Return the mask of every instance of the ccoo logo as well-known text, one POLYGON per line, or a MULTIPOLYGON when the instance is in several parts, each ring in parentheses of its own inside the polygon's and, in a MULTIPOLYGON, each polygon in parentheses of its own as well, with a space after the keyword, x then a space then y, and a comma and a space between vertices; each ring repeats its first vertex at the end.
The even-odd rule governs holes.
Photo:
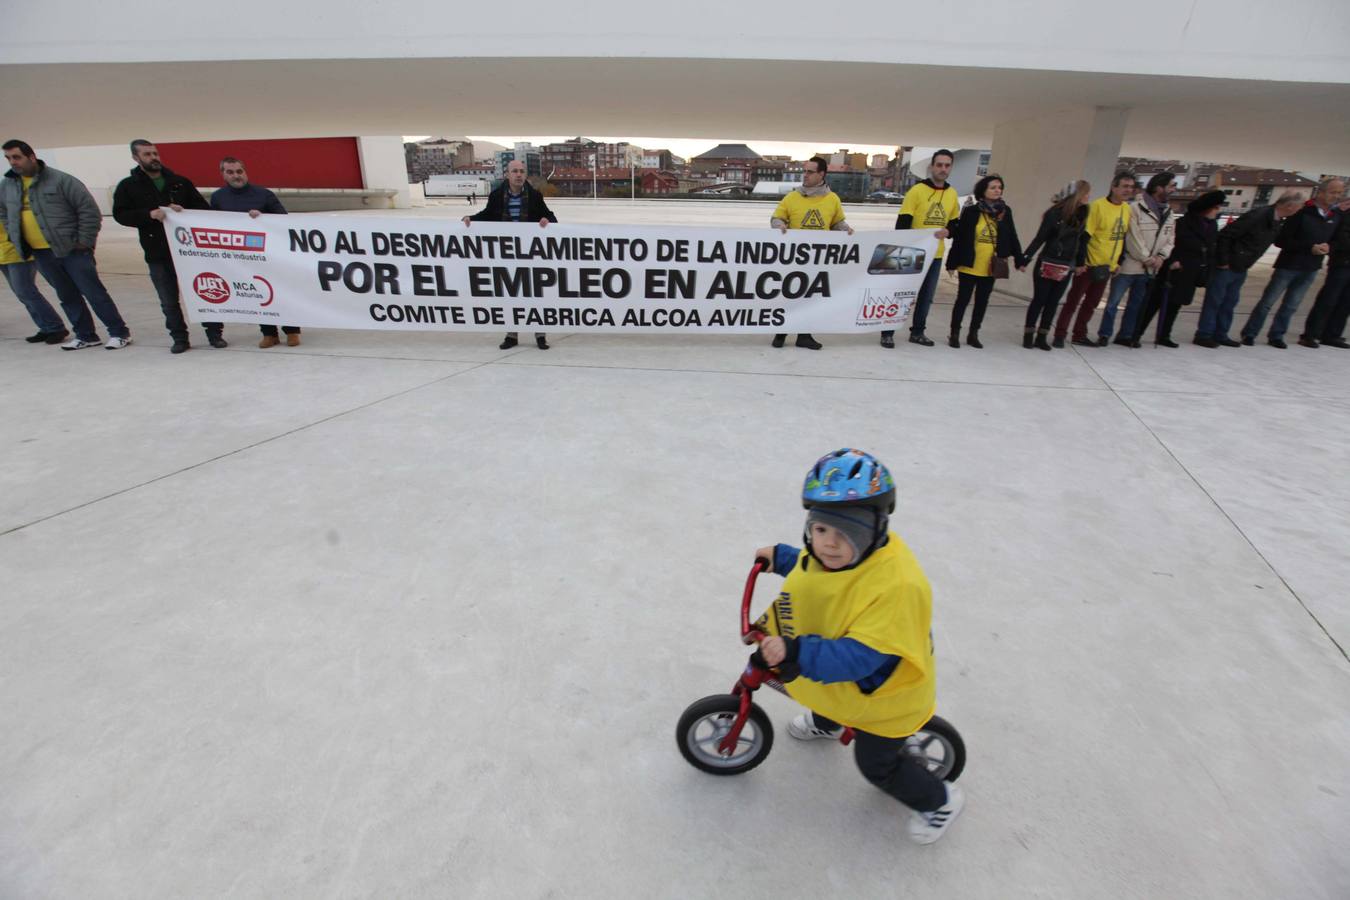
POLYGON ((210 303, 218 304, 223 303, 229 299, 231 294, 230 288, 226 280, 219 275, 209 272, 203 272, 195 277, 193 284, 194 291, 200 298, 210 303))
POLYGON ((191 246, 193 242, 188 229, 179 225, 175 230, 174 234, 177 241, 181 244, 187 246, 191 246))

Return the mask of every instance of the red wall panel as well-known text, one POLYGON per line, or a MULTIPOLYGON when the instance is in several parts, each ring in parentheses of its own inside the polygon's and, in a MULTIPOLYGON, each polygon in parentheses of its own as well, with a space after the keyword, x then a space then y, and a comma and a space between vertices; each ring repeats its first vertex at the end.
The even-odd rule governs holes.
POLYGON ((351 137, 326 138, 204 141, 157 144, 164 166, 189 178, 202 189, 220 187, 223 183, 219 170, 220 160, 227 155, 239 158, 246 167, 250 182, 269 188, 364 188, 356 137, 351 137))

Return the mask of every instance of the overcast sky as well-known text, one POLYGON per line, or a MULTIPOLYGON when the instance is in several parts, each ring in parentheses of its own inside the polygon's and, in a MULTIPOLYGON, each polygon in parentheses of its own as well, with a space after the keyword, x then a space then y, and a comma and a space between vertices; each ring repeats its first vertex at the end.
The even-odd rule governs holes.
MULTIPOLYGON (((688 159, 721 143, 745 143, 760 155, 787 155, 798 160, 804 160, 818 153, 831 153, 843 148, 868 154, 883 153, 889 158, 895 151, 895 145, 854 144, 847 141, 801 142, 782 142, 755 140, 731 137, 714 139, 688 139, 642 136, 604 136, 586 134, 586 138, 604 143, 628 141, 646 149, 668 149, 676 155, 688 159)), ((483 136, 469 136, 474 141, 484 140, 510 147, 517 141, 528 141, 536 146, 570 139, 577 135, 483 136)), ((406 140, 420 140, 423 136, 408 136, 406 140)))

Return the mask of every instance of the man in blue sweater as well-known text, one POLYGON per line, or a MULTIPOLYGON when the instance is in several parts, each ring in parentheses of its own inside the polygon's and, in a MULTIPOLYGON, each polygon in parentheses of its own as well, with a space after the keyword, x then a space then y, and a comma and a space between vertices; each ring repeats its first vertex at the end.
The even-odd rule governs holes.
MULTIPOLYGON (((224 157, 219 165, 225 185, 214 192, 210 199, 210 206, 212 210, 246 213, 254 219, 262 214, 286 214, 287 210, 271 190, 249 183, 245 165, 235 157, 224 157)), ((259 348, 269 348, 280 343, 276 325, 264 324, 259 326, 263 336, 259 344, 259 348)), ((292 347, 300 344, 300 327, 283 326, 282 330, 287 336, 287 345, 292 347)))

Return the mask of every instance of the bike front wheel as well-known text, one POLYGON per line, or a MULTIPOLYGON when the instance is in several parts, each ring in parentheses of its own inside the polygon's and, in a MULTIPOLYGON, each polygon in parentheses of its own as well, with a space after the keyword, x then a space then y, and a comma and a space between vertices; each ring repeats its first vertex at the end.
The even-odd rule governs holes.
POLYGON ((745 772, 760 764, 772 749, 773 729, 767 714, 753 703, 735 746, 729 754, 723 754, 717 747, 732 728, 739 711, 740 698, 731 693, 705 697, 691 704, 680 717, 676 730, 676 740, 681 753, 690 764, 704 772, 717 775, 733 775, 745 772))

